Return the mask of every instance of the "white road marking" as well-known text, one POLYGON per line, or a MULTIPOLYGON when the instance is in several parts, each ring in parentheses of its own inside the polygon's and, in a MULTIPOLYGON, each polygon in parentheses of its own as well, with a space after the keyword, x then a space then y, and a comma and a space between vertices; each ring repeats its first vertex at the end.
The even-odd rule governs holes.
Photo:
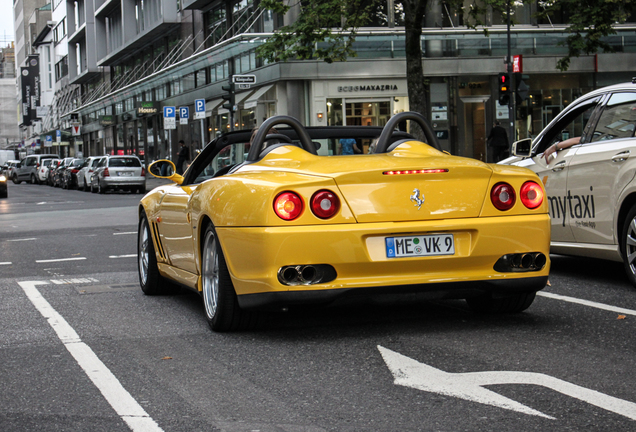
POLYGON ((108 257, 112 259, 122 258, 126 258, 137 257, 137 254, 128 254, 126 255, 112 255, 108 257))
POLYGON ((133 432, 163 432, 159 426, 145 411, 97 356, 89 346, 82 342, 78 334, 52 306, 48 303, 37 289, 36 285, 46 285, 48 282, 36 281, 23 281, 18 283, 34 306, 48 322, 71 355, 112 407, 133 432))
POLYGON ((89 283, 98 282, 98 280, 93 278, 75 278, 73 279, 61 279, 49 280, 54 284, 58 285, 65 284, 72 284, 89 283))
POLYGON ((12 265, 12 262, 0 262, 0 265, 12 265))
POLYGON ((69 261, 86 260, 86 257, 76 257, 74 258, 64 258, 58 259, 40 260, 36 260, 36 263, 43 263, 60 262, 69 261))
POLYGON ((378 345, 378 349, 394 377, 394 384, 449 396, 519 412, 551 419, 556 419, 482 387, 490 385, 511 384, 530 384, 543 386, 553 390, 631 419, 636 421, 636 404, 570 383, 545 374, 528 372, 493 371, 460 373, 448 373, 417 361, 378 345))
POLYGON ((636 316, 636 310, 627 309, 590 301, 567 296, 560 295, 548 292, 542 291, 538 291, 537 295, 545 297, 564 301, 587 306, 618 313, 620 314, 636 316))
POLYGON ((112 234, 114 235, 126 235, 137 234, 137 231, 133 231, 135 232, 116 232, 112 234))
POLYGON ((36 238, 26 238, 24 239, 15 239, 5 240, 8 242, 13 242, 30 241, 34 241, 38 239, 36 238))

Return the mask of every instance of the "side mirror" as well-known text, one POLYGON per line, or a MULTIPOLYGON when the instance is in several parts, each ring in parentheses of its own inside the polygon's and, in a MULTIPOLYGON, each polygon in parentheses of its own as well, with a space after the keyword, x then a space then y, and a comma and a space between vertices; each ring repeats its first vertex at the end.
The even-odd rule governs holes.
POLYGON ((527 138, 522 140, 517 141, 512 144, 512 155, 519 157, 532 157, 532 138, 527 138))
POLYGON ((21 168, 22 164, 21 166, 21 163, 18 163, 16 166, 16 168, 21 168))
POLYGON ((168 179, 180 184, 183 182, 183 177, 176 173, 176 168, 175 164, 171 161, 167 160, 157 160, 148 167, 148 172, 155 177, 168 179))
POLYGON ((154 176, 160 178, 168 178, 173 175, 176 171, 176 167, 172 161, 166 160, 159 160, 149 165, 149 172, 154 176))

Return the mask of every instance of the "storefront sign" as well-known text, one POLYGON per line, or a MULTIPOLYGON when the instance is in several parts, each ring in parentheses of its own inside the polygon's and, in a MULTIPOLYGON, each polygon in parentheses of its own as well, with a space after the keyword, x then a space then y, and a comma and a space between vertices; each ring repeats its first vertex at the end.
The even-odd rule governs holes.
POLYGON ((397 91, 399 90, 397 85, 393 84, 381 84, 376 85, 360 85, 338 86, 338 92, 349 92, 347 93, 356 92, 370 92, 397 91))
POLYGON ((115 119, 116 117, 112 115, 100 115, 99 118, 100 125, 105 126, 111 126, 115 124, 115 119))
POLYGON ((522 55, 514 55, 513 58, 513 73, 522 73, 523 71, 523 66, 522 55))
POLYGON ((137 102, 136 104, 137 116, 152 115, 158 114, 159 108, 154 102, 148 101, 144 101, 142 102, 137 102))

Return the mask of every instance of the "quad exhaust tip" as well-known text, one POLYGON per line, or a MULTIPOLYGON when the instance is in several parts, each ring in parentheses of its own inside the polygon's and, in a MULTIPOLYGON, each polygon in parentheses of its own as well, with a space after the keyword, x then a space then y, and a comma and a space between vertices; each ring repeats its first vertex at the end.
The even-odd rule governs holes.
POLYGON ((278 271, 278 279, 281 284, 289 286, 306 285, 313 285, 315 284, 329 282, 335 279, 337 275, 333 266, 325 264, 309 264, 307 265, 291 265, 281 267, 278 271))
POLYGON ((501 272, 524 272, 539 271, 543 269, 547 263, 547 259, 546 255, 540 252, 529 252, 531 253, 510 254, 504 255, 495 263, 494 270, 501 272))

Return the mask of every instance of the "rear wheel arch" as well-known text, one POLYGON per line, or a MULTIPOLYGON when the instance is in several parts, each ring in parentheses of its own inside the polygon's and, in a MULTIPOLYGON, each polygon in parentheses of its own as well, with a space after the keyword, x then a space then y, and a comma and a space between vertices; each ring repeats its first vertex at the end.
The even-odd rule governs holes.
POLYGON ((629 212, 636 204, 636 192, 633 192, 623 199, 616 222, 615 231, 615 236, 618 242, 621 252, 625 251, 624 250, 623 231, 624 224, 629 212))

